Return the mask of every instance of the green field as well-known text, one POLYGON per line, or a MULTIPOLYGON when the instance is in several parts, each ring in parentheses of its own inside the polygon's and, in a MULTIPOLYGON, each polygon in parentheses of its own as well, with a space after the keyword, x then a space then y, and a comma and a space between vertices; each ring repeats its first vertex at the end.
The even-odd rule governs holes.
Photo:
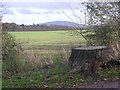
POLYGON ((77 44, 84 44, 85 42, 85 41, 82 36, 78 35, 80 36, 76 35, 71 35, 71 32, 67 31, 38 31, 34 32, 8 32, 13 36, 15 36, 16 40, 23 42, 25 45, 36 45, 34 46, 39 45, 54 45, 59 46, 63 45, 61 46, 73 44, 79 45, 77 44))

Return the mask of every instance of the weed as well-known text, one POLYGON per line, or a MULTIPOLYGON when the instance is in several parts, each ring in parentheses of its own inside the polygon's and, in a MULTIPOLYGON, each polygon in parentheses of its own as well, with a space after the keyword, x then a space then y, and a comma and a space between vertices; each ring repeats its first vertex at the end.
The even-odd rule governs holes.
POLYGON ((120 55, 119 53, 116 57, 119 59, 120 59, 120 55))
POLYGON ((87 76, 87 79, 89 83, 93 82, 93 80, 91 76, 87 76))
POLYGON ((115 69, 110 69, 107 73, 111 76, 118 76, 118 71, 114 70, 115 69))

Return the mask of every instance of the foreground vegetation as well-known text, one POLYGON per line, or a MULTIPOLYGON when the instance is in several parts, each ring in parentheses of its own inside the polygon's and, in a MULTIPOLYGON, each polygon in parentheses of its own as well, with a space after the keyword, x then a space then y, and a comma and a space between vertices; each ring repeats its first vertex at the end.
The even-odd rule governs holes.
MULTIPOLYGON (((82 76, 82 72, 80 72, 69 74, 67 73, 71 70, 70 69, 69 67, 66 68, 64 64, 61 62, 60 58, 56 58, 56 62, 55 66, 51 66, 48 68, 49 67, 38 69, 40 70, 36 69, 31 71, 21 72, 17 72, 19 73, 13 72, 13 74, 12 75, 8 77, 4 77, 3 80, 3 88, 61 88, 70 87, 70 88, 74 87, 78 87, 82 85, 84 85, 90 83, 94 83, 94 81, 91 76, 88 75, 86 79, 83 79, 82 76)), ((113 68, 111 68, 98 71, 98 80, 96 81, 100 81, 102 80, 107 81, 105 82, 112 81, 118 79, 118 76, 120 76, 120 68, 117 68, 120 66, 117 66, 112 69, 113 68)), ((7 75, 8 74, 10 73, 6 71, 7 75)))
MULTIPOLYGON (((5 46, 7 45, 8 48, 4 48, 4 60, 2 64, 3 68, 3 80, 2 84, 3 88, 52 88, 75 87, 89 83, 93 83, 95 82, 92 77, 93 76, 88 75, 86 79, 84 78, 83 77, 83 72, 69 73, 71 69, 67 64, 70 54, 70 50, 69 50, 65 48, 61 48, 61 50, 54 49, 52 50, 37 49, 37 50, 32 49, 26 50, 22 50, 20 49, 21 45, 17 43, 17 41, 9 34, 4 34, 3 38, 5 39, 4 42, 4 43, 8 43, 7 44, 3 44, 3 47, 7 47, 5 46)), ((105 68, 98 71, 97 77, 98 81, 102 80, 109 81, 116 79, 118 79, 118 76, 120 76, 120 70, 119 65, 115 65, 111 68, 105 68)))

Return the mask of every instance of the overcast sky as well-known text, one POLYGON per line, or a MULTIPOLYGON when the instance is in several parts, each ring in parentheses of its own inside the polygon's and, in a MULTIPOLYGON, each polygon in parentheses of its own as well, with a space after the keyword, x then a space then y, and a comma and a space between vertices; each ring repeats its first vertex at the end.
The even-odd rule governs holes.
POLYGON ((3 9, 2 11, 3 17, 2 22, 14 22, 18 24, 32 24, 43 23, 53 21, 71 21, 73 20, 75 22, 84 23, 84 16, 85 16, 83 12, 84 12, 85 7, 83 6, 79 0, 2 0, 4 1, 3 4, 6 9, 7 10, 3 9), (77 17, 81 18, 81 20, 76 20, 76 16, 77 17))

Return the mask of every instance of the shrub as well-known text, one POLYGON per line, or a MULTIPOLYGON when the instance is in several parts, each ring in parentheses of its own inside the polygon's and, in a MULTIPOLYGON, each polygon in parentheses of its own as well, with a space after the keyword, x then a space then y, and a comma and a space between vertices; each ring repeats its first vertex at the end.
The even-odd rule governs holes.
POLYGON ((104 45, 108 46, 117 42, 118 38, 118 35, 116 34, 118 31, 118 30, 117 26, 115 26, 108 24, 103 24, 105 25, 95 26, 93 30, 90 31, 94 33, 94 34, 89 35, 89 38, 87 34, 86 36, 87 36, 89 40, 91 40, 94 45, 104 45))
POLYGON ((3 33, 2 36, 2 54, 4 62, 3 60, 4 63, 9 57, 12 51, 16 52, 14 51, 17 51, 15 49, 16 44, 17 45, 14 38, 9 34, 7 33, 3 33))
POLYGON ((9 33, 5 32, 7 33, 3 33, 2 36, 2 52, 3 60, 2 58, 3 62, 3 71, 13 72, 13 71, 18 69, 19 66, 17 60, 19 56, 19 48, 17 48, 21 46, 18 46, 17 42, 16 42, 14 37, 12 37, 9 33))

